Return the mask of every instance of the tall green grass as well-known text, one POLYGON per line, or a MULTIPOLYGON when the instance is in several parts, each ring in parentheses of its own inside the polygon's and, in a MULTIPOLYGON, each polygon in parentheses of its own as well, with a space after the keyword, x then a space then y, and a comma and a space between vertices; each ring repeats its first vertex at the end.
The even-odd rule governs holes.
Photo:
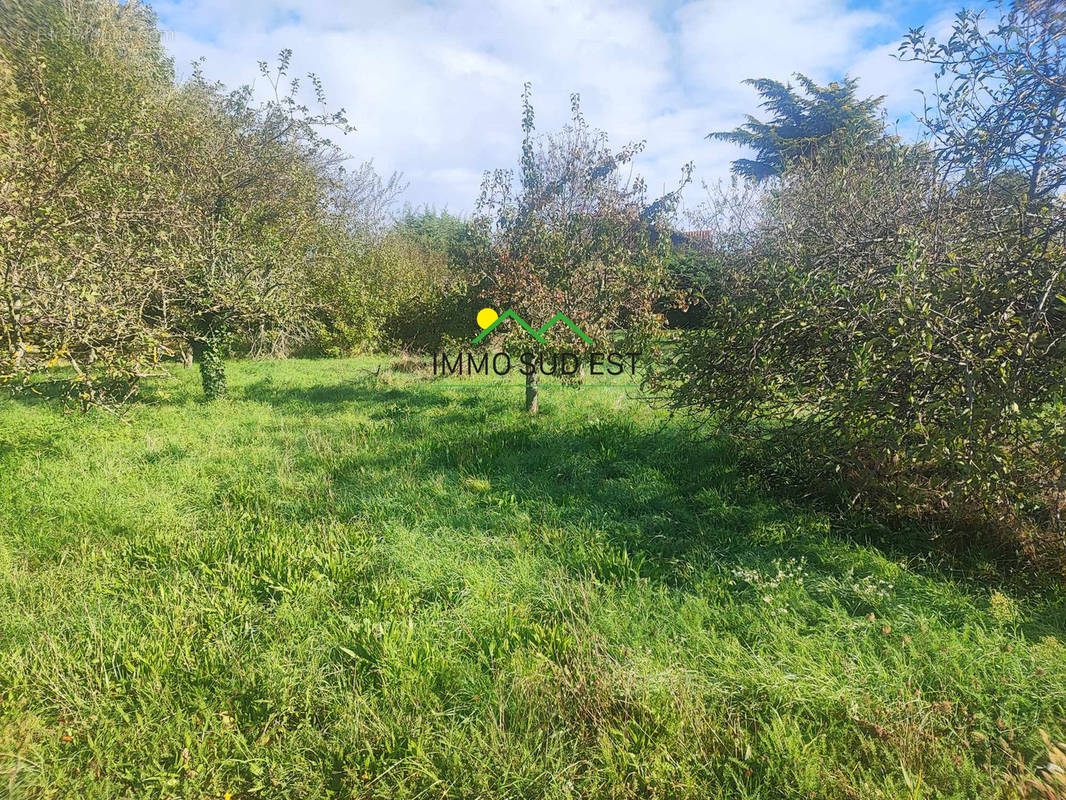
POLYGON ((127 422, 27 400, 0 403, 0 795, 16 798, 515 797, 865 798, 1010 796, 1020 776, 1048 762, 1041 731, 1066 739, 1066 595, 1014 588, 850 541, 817 513, 782 505, 738 473, 727 442, 696 440, 621 389, 543 388, 539 417, 525 417, 519 388, 443 389, 421 374, 369 373, 377 361, 233 362, 230 401, 200 403, 192 369, 157 387, 127 422))

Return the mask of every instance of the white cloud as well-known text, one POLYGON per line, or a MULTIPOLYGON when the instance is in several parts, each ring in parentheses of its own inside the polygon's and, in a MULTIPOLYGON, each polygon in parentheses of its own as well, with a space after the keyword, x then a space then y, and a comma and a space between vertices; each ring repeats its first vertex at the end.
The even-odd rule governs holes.
MULTIPOLYGON (((886 44, 868 49, 855 59, 847 71, 860 78, 863 94, 884 96, 886 109, 890 122, 898 121, 901 133, 918 131, 916 115, 920 113, 922 106, 922 99, 918 89, 930 94, 934 86, 932 72, 927 65, 897 59, 899 41, 893 41, 886 44)), ((947 38, 950 34, 954 12, 943 12, 928 22, 926 29, 938 38, 947 38)))
POLYGON ((679 9, 680 43, 688 78, 698 90, 735 94, 744 78, 763 77, 785 80, 794 72, 802 72, 820 81, 827 80, 861 51, 860 42, 868 31, 890 21, 883 13, 867 10, 849 10, 842 0, 809 0, 805 3, 786 0, 754 0, 742 3, 729 0, 695 0, 679 9))
POLYGON ((823 82, 847 72, 863 77, 863 92, 889 94, 893 109, 913 105, 908 89, 917 79, 914 65, 900 65, 889 56, 903 27, 884 11, 849 8, 845 0, 693 0, 673 9, 630 0, 518 0, 490 3, 468 0, 375 2, 251 3, 168 0, 154 4, 164 28, 174 31, 165 41, 181 69, 196 57, 205 56, 207 74, 234 86, 257 78, 257 60, 271 60, 282 47, 294 50, 293 73, 315 72, 321 77, 332 105, 345 107, 357 131, 342 144, 358 160, 373 158, 379 169, 405 172, 409 201, 470 211, 484 170, 516 164, 519 150, 519 98, 524 80, 532 81, 539 130, 550 130, 566 121, 570 92, 580 92, 588 122, 609 132, 613 144, 644 138, 649 143, 638 164, 653 191, 675 186, 683 163, 696 161, 698 179, 724 176, 737 149, 702 138, 710 131, 734 127, 758 100, 753 91, 739 84, 746 77, 784 78, 800 70, 823 82))

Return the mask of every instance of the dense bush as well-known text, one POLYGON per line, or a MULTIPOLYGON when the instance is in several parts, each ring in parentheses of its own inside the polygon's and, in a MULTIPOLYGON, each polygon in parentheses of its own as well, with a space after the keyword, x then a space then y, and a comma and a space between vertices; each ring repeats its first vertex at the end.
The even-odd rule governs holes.
POLYGON ((707 327, 683 337, 675 360, 656 379, 680 408, 715 409, 721 421, 737 434, 756 435, 773 446, 768 464, 812 491, 839 490, 851 501, 894 512, 949 513, 958 521, 1022 511, 1046 522, 1057 519, 1061 457, 1066 440, 1060 418, 1046 411, 1060 398, 1066 358, 1062 309, 1045 303, 1047 290, 1063 293, 1061 245, 1033 254, 1025 241, 982 235, 980 230, 1008 223, 964 194, 939 196, 930 162, 920 152, 892 149, 880 151, 861 150, 841 165, 813 165, 796 170, 774 196, 759 248, 741 254, 720 278, 717 295, 707 296, 707 327))
POLYGON ((399 347, 421 351, 434 351, 447 342, 470 337, 471 311, 483 307, 483 270, 489 244, 482 230, 472 222, 447 213, 424 210, 417 214, 410 211, 397 221, 392 234, 407 256, 410 274, 409 290, 400 299, 385 325, 386 340, 399 347))
POLYGON ((1031 556, 1062 558, 1066 431, 1060 411, 1066 365, 1066 209, 1061 196, 1064 131, 1058 113, 1066 104, 1061 17, 1033 18, 1018 10, 990 32, 970 15, 961 15, 950 44, 942 47, 918 34, 908 45, 922 58, 935 61, 950 80, 939 111, 931 110, 932 146, 905 147, 886 139, 873 144, 841 138, 831 158, 799 159, 770 191, 753 243, 734 249, 715 276, 715 293, 708 293, 707 328, 683 337, 673 361, 651 378, 678 409, 711 413, 734 434, 764 442, 773 473, 805 493, 825 494, 891 516, 916 516, 947 522, 956 530, 1013 531, 1011 546, 1031 556), (1028 57, 1032 68, 1007 68, 1028 57), (994 131, 979 128, 998 118, 994 131))
POLYGON ((62 389, 86 404, 127 394, 138 377, 150 371, 166 344, 165 332, 150 320, 165 313, 158 301, 166 284, 173 282, 179 249, 174 240, 161 236, 169 215, 153 172, 160 99, 171 87, 172 74, 150 14, 134 3, 117 13, 109 3, 87 1, 72 8, 57 3, 31 2, 5 6, 0 33, 0 298, 0 385, 21 387, 40 374, 53 375, 57 363, 69 367, 62 389))
POLYGON ((333 356, 375 350, 397 349, 427 351, 438 348, 448 336, 467 336, 471 325, 470 310, 477 302, 480 239, 472 225, 456 216, 427 209, 417 213, 409 209, 396 220, 380 219, 377 229, 347 235, 335 244, 344 255, 330 259, 311 275, 312 291, 317 300, 313 333, 303 345, 313 353, 333 356))
POLYGON ((671 234, 670 251, 665 264, 674 297, 682 302, 671 302, 665 297, 658 303, 671 329, 704 328, 709 309, 705 298, 717 296, 721 290, 718 284, 721 275, 735 259, 737 253, 750 249, 756 240, 758 227, 765 210, 766 182, 753 180, 741 180, 734 175, 729 183, 704 184, 705 199, 684 215, 688 225, 688 231, 676 231, 671 234))

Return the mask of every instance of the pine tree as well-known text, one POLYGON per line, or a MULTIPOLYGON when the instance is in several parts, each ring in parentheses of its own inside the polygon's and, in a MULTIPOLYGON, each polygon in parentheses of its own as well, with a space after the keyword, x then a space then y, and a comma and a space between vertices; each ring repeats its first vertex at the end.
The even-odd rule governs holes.
POLYGON ((707 138, 730 142, 754 149, 757 155, 755 159, 743 158, 731 162, 734 174, 757 181, 781 174, 798 158, 814 158, 830 150, 845 137, 850 141, 872 142, 884 136, 884 124, 879 112, 884 97, 856 98, 857 80, 850 78, 820 86, 805 75, 796 72, 794 77, 802 89, 802 93, 790 84, 765 78, 746 80, 745 84, 753 86, 764 100, 759 106, 768 110, 773 116, 766 122, 747 114, 747 122, 731 131, 711 132, 707 138))

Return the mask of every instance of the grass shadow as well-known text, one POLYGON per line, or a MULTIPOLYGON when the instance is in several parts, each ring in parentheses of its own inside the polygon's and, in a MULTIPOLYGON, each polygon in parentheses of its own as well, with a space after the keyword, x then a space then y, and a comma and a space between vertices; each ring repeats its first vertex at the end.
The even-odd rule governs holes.
MULTIPOLYGON (((934 581, 950 581, 975 597, 986 596, 991 587, 1008 585, 1017 594, 1025 594, 1025 585, 1010 576, 968 574, 964 564, 937 559, 911 542, 874 541, 859 520, 832 517, 819 509, 768 491, 743 468, 734 444, 725 438, 696 440, 670 425, 651 432, 620 414, 597 414, 582 425, 548 411, 535 419, 516 413, 513 399, 492 395, 458 397, 406 388, 347 385, 295 391, 256 384, 250 395, 293 408, 316 404, 359 403, 371 418, 390 418, 404 446, 335 469, 329 479, 340 493, 357 491, 369 503, 391 504, 390 477, 374 486, 366 476, 401 469, 427 484, 446 474, 457 492, 469 480, 491 487, 483 502, 437 509, 455 528, 479 528, 504 517, 490 506, 501 498, 513 497, 538 531, 579 529, 611 549, 618 558, 590 567, 606 575, 619 564, 636 565, 642 578, 698 592, 698 577, 704 570, 771 569, 778 561, 798 560, 842 581, 874 548, 891 561, 907 563, 908 571, 934 581), (401 413, 405 410, 437 410, 432 415, 401 413)), ((552 559, 580 573, 590 570, 589 553, 580 541, 548 541, 552 559)), ((1050 611, 1033 622, 1032 633, 1066 639, 1066 615, 1057 620, 1050 611)), ((429 506, 454 503, 454 494, 427 500, 420 510, 394 508, 407 523, 419 525, 429 506)))
POLYGON ((239 388, 239 397, 250 401, 269 404, 284 410, 306 409, 310 407, 331 411, 358 404, 363 407, 398 406, 415 409, 450 405, 450 401, 441 395, 423 392, 415 393, 380 383, 371 378, 361 378, 340 383, 305 387, 280 385, 269 379, 262 379, 239 388))

